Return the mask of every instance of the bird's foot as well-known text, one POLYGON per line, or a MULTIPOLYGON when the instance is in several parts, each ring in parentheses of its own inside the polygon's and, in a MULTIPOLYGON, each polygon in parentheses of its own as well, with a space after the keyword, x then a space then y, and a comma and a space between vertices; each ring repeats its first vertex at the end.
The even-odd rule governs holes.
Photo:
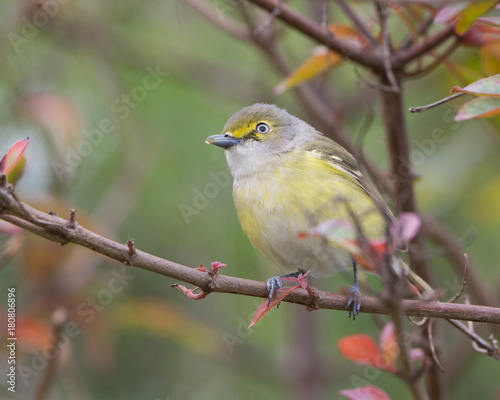
MULTIPOLYGON (((270 305, 276 289, 278 289, 282 288, 282 286, 281 277, 277 276, 270 278, 267 280, 267 284, 268 298, 269 299, 268 306, 270 305)), ((279 309, 279 302, 277 306, 279 309)))
POLYGON ((352 306, 352 311, 348 311, 348 316, 350 319, 352 313, 353 320, 355 320, 355 317, 360 314, 361 299, 361 295, 359 287, 357 283, 355 283, 350 287, 348 295, 348 303, 346 307, 347 308, 351 308, 352 306))

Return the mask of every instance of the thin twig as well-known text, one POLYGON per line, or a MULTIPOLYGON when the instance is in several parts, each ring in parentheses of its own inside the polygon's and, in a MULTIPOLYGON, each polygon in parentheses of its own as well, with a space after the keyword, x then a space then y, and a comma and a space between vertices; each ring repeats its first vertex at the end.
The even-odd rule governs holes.
POLYGON ((462 295, 466 287, 467 279, 469 272, 469 261, 467 253, 464 254, 465 263, 464 270, 462 278, 462 284, 461 288, 458 293, 457 293, 447 302, 453 303, 462 295))
POLYGON ((221 28, 233 36, 245 41, 249 41, 250 38, 245 29, 238 24, 223 16, 218 14, 214 9, 215 8, 196 0, 185 0, 190 6, 205 18, 217 26, 221 28))
POLYGON ((444 374, 445 370, 438 357, 437 354, 432 333, 432 329, 433 321, 435 321, 431 319, 428 324, 427 327, 427 332, 429 344, 432 356, 436 364, 444 374))
POLYGON ((434 15, 432 14, 425 19, 419 27, 416 35, 414 35, 410 33, 401 41, 399 48, 402 49, 406 49, 412 46, 415 42, 415 38, 417 38, 422 35, 426 33, 427 31, 432 25, 434 21, 434 15))
POLYGON ((450 56, 455 50, 459 48, 460 42, 456 39, 449 47, 440 54, 435 55, 433 51, 428 54, 431 55, 436 59, 434 61, 427 65, 423 67, 419 68, 414 71, 410 72, 405 72, 405 78, 412 78, 416 77, 420 78, 425 75, 431 72, 435 69, 443 64, 443 60, 450 56))
POLYGON ((260 35, 262 32, 268 29, 279 14, 280 14, 281 10, 282 2, 284 0, 278 0, 273 10, 272 11, 262 23, 262 24, 255 29, 253 33, 256 36, 260 35))
POLYGON ((472 340, 474 348, 478 351, 482 353, 487 354, 491 356, 500 361, 500 355, 497 348, 496 348, 489 342, 485 340, 480 336, 475 333, 471 327, 467 327, 462 323, 452 319, 447 320, 447 321, 468 336, 472 340), (481 347, 476 347, 479 345, 481 347))
POLYGON ((335 2, 343 12, 352 22, 356 28, 370 43, 372 47, 377 47, 378 45, 376 40, 367 30, 365 25, 352 10, 347 3, 343 0, 335 0, 335 2))
POLYGON ((447 97, 443 99, 433 103, 423 106, 414 107, 410 107, 409 110, 412 113, 418 113, 423 112, 442 104, 455 99, 464 95, 468 93, 457 93, 455 94, 447 97))
POLYGON ((448 24, 445 28, 431 36, 428 37, 423 41, 408 48, 404 48, 400 49, 393 54, 391 62, 395 70, 399 70, 411 62, 427 54, 447 40, 455 34, 454 29, 454 24, 448 24))
POLYGON ((384 91, 392 92, 393 91, 399 91, 399 88, 394 89, 391 85, 388 85, 377 82, 370 81, 365 78, 361 75, 361 73, 357 67, 354 67, 353 70, 357 76, 359 80, 367 86, 373 89, 384 91))

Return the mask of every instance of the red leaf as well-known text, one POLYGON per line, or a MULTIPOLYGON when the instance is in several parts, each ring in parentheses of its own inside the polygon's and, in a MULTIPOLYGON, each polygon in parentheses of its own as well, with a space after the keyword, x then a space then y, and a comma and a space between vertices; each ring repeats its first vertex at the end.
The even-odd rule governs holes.
POLYGON ((221 268, 226 266, 227 265, 222 263, 215 261, 217 262, 212 262, 212 266, 214 273, 218 273, 216 272, 221 268))
POLYGON ((195 290, 199 289, 198 288, 192 289, 187 289, 185 286, 177 284, 171 285, 176 288, 183 293, 188 297, 194 300, 199 300, 204 298, 209 294, 206 292, 201 291, 200 293, 195 293, 195 290))
POLYGON ((20 140, 15 143, 11 146, 7 152, 0 161, 0 172, 8 175, 12 170, 15 166, 21 157, 25 150, 30 140, 29 136, 28 138, 20 140))
POLYGON ((374 386, 369 385, 363 387, 352 389, 347 389, 341 391, 338 393, 346 397, 350 400, 391 400, 389 396, 388 396, 386 392, 379 388, 374 386))
POLYGON ((284 280, 295 282, 297 282, 302 289, 306 289, 310 294, 312 291, 307 282, 307 278, 308 274, 312 271, 309 270, 304 273, 299 274, 298 278, 292 277, 283 277, 279 279, 284 280))
POLYGON ((256 310, 250 324, 248 328, 250 328, 253 326, 266 314, 276 305, 292 292, 295 290, 300 288, 300 284, 290 288, 284 288, 276 290, 273 300, 269 304, 269 299, 265 298, 263 302, 256 310))
POLYGON ((393 372, 396 370, 395 361, 399 353, 399 346, 396 340, 393 323, 387 323, 382 330, 379 339, 379 344, 382 356, 382 357, 378 362, 378 368, 393 372))
POLYGON ((352 335, 339 339, 338 344, 338 349, 343 356, 359 364, 367 365, 378 366, 381 356, 376 342, 369 336, 362 334, 355 334, 357 335, 352 335))

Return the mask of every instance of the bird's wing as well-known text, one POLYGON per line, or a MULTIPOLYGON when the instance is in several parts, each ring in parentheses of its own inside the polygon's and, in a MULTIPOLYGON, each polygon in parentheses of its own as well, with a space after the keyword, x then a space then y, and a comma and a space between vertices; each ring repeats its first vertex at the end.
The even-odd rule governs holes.
POLYGON ((333 167, 353 178, 358 184, 373 200, 376 205, 390 221, 395 219, 381 195, 374 185, 367 179, 363 175, 356 160, 348 151, 338 144, 330 139, 321 135, 312 142, 304 146, 304 150, 327 162, 333 167))

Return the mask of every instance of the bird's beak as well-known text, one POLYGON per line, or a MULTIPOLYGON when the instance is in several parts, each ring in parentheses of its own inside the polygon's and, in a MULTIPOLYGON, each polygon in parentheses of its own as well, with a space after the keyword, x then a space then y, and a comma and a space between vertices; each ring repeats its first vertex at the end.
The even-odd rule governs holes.
POLYGON ((213 144, 222 148, 226 149, 231 146, 235 145, 241 142, 242 139, 238 138, 236 138, 228 134, 219 134, 217 135, 213 135, 208 137, 205 142, 208 144, 213 144))

